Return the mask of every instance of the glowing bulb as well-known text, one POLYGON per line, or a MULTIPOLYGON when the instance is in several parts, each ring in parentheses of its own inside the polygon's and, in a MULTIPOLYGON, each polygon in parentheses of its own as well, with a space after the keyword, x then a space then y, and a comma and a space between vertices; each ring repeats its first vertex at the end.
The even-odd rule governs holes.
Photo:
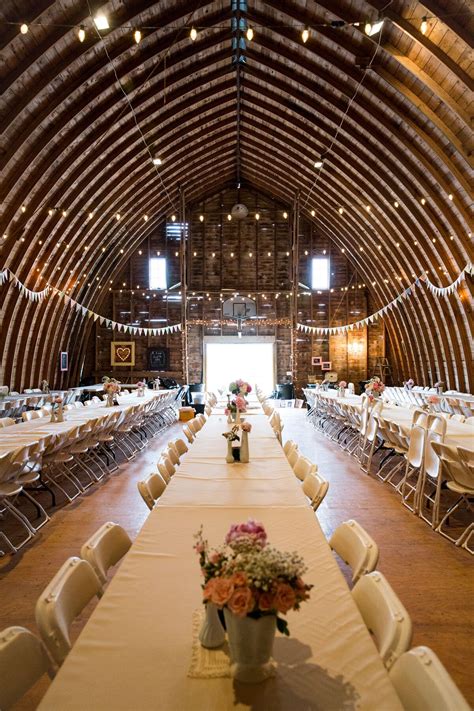
POLYGON ((141 31, 136 29, 133 36, 136 44, 139 44, 141 40, 142 36, 141 31))
POLYGON ((24 35, 27 34, 28 30, 29 29, 27 24, 25 23, 23 23, 20 28, 20 33, 24 35))
POLYGON ((315 217, 315 213, 316 214, 314 209, 310 211, 312 212, 310 213, 312 217, 315 217))
POLYGON ((425 205, 426 204, 426 200, 425 198, 421 198, 420 202, 421 202, 422 205, 425 205))
POLYGON ((394 207, 397 208, 399 207, 399 205, 398 201, 395 201, 394 203, 394 207))
POLYGON ((382 28, 383 24, 383 20, 379 20, 373 24, 369 22, 368 21, 365 25, 365 32, 368 36, 372 36, 378 33, 382 28))
POLYGON ((115 218, 118 221, 120 221, 121 217, 120 213, 116 213, 115 218))
POLYGON ((109 23, 107 17, 102 13, 100 12, 95 16, 94 21, 95 25, 98 30, 105 30, 109 29, 109 23))
POLYGON ((147 214, 145 214, 143 218, 145 222, 147 222, 149 218, 147 214))
POLYGON ((257 212, 255 215, 255 219, 258 221, 260 218, 260 214, 257 212))
POLYGON ((451 202, 453 199, 453 194, 449 194, 448 197, 448 198, 451 202))
POLYGON ((62 216, 65 217, 66 217, 68 213, 66 212, 68 211, 64 210, 62 212, 62 216))
POLYGON ((26 207, 27 206, 23 205, 21 207, 21 212, 24 213, 26 212, 26 207))
POLYGON ((195 41, 197 39, 197 35, 198 35, 197 31, 193 26, 190 31, 190 37, 192 41, 195 41))
POLYGON ((427 18, 425 15, 422 19, 421 25, 420 26, 420 30, 423 35, 425 35, 428 27, 427 18))
POLYGON ((216 255, 215 256, 215 252, 214 253, 213 251, 212 256, 214 259, 216 255))
POLYGON ((204 220, 204 215, 201 214, 199 217, 200 222, 203 222, 204 220))
POLYGON ((267 253, 268 257, 271 257, 272 253, 270 251, 267 253))
POLYGON ((246 37, 248 41, 252 41, 254 36, 254 32, 252 28, 250 27, 249 26, 246 33, 246 37))
POLYGON ((89 212, 88 215, 89 220, 92 220, 94 215, 94 213, 93 212, 89 212))
POLYGON ((283 218, 286 219, 288 218, 288 214, 285 210, 285 212, 283 212, 283 218))
POLYGON ((339 207, 338 211, 340 215, 342 215, 344 211, 342 207, 339 207))
POLYGON ((154 166, 159 166, 163 163, 162 162, 161 158, 157 157, 154 157, 152 161, 154 166))
POLYGON ((79 30, 78 31, 78 38, 81 43, 83 43, 85 39, 86 35, 85 30, 83 25, 81 25, 79 30))
POLYGON ((252 252, 249 252, 249 256, 250 258, 254 255, 253 254, 252 252))
POLYGON ((230 221, 232 220, 232 215, 230 214, 227 215, 227 220, 230 221))
POLYGON ((308 28, 306 28, 302 31, 302 35, 301 35, 303 43, 305 43, 308 41, 309 37, 309 32, 308 28))
POLYGON ((234 252, 231 252, 230 255, 231 258, 235 257, 234 256, 234 252))
POLYGON ((323 160, 321 159, 319 159, 315 161, 314 166, 316 169, 320 169, 323 165, 323 160))
POLYGON ((173 214, 171 217, 171 221, 174 222, 176 221, 176 216, 173 214))

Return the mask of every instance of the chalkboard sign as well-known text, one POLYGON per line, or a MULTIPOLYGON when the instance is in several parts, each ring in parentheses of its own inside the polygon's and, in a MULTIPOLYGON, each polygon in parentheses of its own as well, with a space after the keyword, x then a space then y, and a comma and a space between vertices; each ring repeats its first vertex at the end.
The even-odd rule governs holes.
POLYGON ((152 371, 163 371, 169 369, 169 349, 165 348, 148 348, 148 369, 152 371))

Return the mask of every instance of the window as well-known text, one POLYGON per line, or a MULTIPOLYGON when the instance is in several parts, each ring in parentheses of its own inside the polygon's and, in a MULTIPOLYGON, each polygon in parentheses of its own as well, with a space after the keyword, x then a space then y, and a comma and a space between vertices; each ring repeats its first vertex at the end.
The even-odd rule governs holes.
POLYGON ((151 258, 149 261, 149 289, 167 289, 166 268, 166 258, 151 258))
POLYGON ((329 258, 312 258, 312 289, 322 290, 325 289, 329 289, 330 285, 330 267, 329 258))

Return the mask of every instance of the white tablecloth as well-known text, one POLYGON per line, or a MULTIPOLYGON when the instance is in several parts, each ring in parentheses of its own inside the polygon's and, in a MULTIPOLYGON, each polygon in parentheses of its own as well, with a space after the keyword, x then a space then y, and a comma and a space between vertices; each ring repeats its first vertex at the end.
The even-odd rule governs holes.
POLYGON ((250 443, 250 453, 271 442, 265 473, 263 465, 225 464, 226 442, 220 435, 223 422, 213 416, 197 437, 164 495, 152 512, 42 702, 40 710, 122 711, 180 710, 232 711, 243 709, 293 711, 350 709, 385 710, 402 709, 386 672, 311 508, 307 505, 301 489, 263 415, 255 418, 250 443), (197 557, 192 548, 194 534, 203 523, 206 537, 213 544, 220 545, 230 525, 252 517, 264 523, 271 543, 284 550, 298 550, 310 568, 304 578, 315 585, 309 602, 287 616, 292 637, 276 639, 274 656, 278 664, 277 677, 259 685, 233 684, 230 678, 197 679, 186 676, 191 659, 192 615, 201 604, 201 579, 197 557), (267 475, 273 471, 280 472, 276 478, 267 475))

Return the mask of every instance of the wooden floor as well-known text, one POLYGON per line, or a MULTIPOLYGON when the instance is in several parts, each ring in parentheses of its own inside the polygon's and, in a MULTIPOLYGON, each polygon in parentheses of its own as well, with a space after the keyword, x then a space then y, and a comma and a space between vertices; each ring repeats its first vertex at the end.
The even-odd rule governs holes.
MULTIPOLYGON (((427 645, 436 652, 470 703, 474 705, 474 676, 469 672, 473 665, 473 603, 474 581, 471 556, 431 531, 427 525, 402 506, 392 487, 361 472, 357 463, 336 445, 315 431, 305 419, 305 411, 281 409, 285 424, 284 440, 290 438, 297 441, 301 451, 317 463, 320 471, 330 482, 329 492, 317 514, 325 533, 329 536, 339 522, 354 517, 377 541, 381 551, 379 567, 401 599, 412 619, 414 630, 413 645, 427 645)), ((0 561, 0 629, 10 625, 23 625, 35 631, 34 608, 38 596, 67 557, 79 554, 82 543, 104 522, 110 520, 120 523, 134 538, 149 513, 137 491, 136 482, 152 471, 163 446, 180 432, 180 425, 175 425, 151 441, 148 448, 103 484, 96 486, 80 499, 56 511, 37 539, 15 556, 0 561)), ((48 683, 45 679, 15 708, 34 709, 48 683)))

